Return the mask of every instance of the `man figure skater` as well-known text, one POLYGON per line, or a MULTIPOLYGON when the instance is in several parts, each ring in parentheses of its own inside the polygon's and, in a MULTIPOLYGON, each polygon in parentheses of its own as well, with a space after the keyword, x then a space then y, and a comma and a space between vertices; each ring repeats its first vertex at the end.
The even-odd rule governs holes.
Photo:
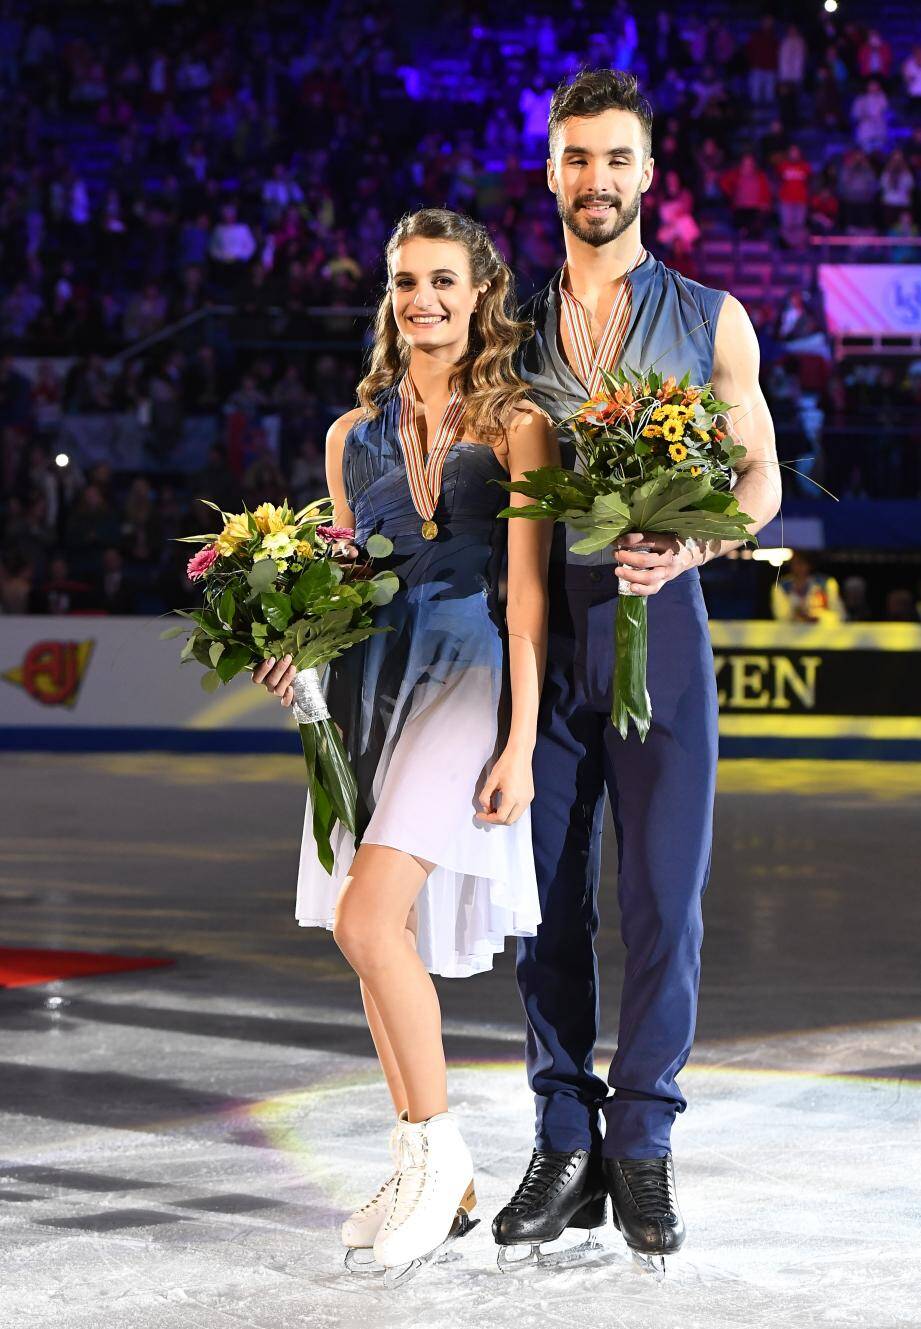
MULTIPOLYGON (((552 1241, 568 1226, 587 1228, 603 1223, 610 1195, 616 1222, 632 1250, 646 1260, 678 1250, 684 1239, 670 1149, 672 1119, 687 1105, 675 1081, 694 1039, 702 933, 701 898, 708 877, 717 750, 717 707, 713 663, 698 566, 735 546, 683 544, 662 535, 624 537, 615 548, 585 558, 566 552, 577 535, 557 527, 550 573, 550 638, 535 766, 534 845, 543 922, 536 937, 519 940, 517 973, 527 1020, 527 1066, 536 1101, 536 1146, 522 1184, 493 1223, 499 1245, 552 1241), (605 788, 611 803, 619 850, 618 892, 626 959, 617 1048, 606 1082, 592 1069, 599 1017, 598 968, 593 945, 599 922, 598 882, 605 788), (649 598, 648 684, 654 717, 645 745, 633 729, 624 741, 610 722, 615 616, 619 583, 649 598)), ((596 69, 557 88, 550 111, 548 178, 563 223, 566 263, 524 311, 535 327, 518 364, 535 400, 557 421, 570 414, 597 386, 599 369, 622 365, 714 383, 717 396, 733 404, 733 425, 748 452, 734 491, 757 532, 776 512, 781 495, 772 424, 758 381, 759 351, 752 324, 735 298, 686 279, 654 258, 641 244, 639 205, 652 180, 651 109, 630 74, 596 69)), ((574 453, 563 437, 564 464, 572 466, 574 453)))

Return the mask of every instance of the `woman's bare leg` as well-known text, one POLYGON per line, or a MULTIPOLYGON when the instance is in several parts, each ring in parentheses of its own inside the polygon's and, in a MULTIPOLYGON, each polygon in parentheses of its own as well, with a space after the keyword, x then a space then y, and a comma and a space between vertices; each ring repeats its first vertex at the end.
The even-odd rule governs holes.
POLYGON ((395 1104, 397 1100, 384 1057, 391 1053, 404 1091, 410 1121, 422 1121, 447 1109, 446 1069, 441 1033, 441 1015, 436 990, 407 933, 407 918, 433 865, 390 847, 367 844, 360 846, 337 903, 334 937, 370 995, 387 1041, 381 1060, 395 1104))
POLYGON ((368 1024, 374 1044, 393 1103, 396 1116, 409 1108, 406 1091, 395 1055, 389 1041, 385 1028, 370 991, 364 981, 360 980, 361 995, 368 1024))

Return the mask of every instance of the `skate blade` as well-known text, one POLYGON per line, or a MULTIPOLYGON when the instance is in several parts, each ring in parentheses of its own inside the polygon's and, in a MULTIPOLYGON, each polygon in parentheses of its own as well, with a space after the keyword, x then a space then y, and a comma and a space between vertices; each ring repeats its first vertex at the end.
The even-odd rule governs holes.
POLYGON ((604 1248, 597 1238, 594 1232, 590 1232, 587 1238, 576 1246, 557 1251, 542 1251, 540 1243, 532 1244, 529 1252, 525 1256, 511 1257, 509 1251, 514 1247, 500 1247, 497 1259, 498 1268, 504 1273, 513 1273, 520 1269, 533 1266, 545 1268, 576 1266, 594 1259, 604 1248))
POLYGON ((383 1274, 384 1266, 374 1261, 373 1248, 350 1247, 347 1251, 345 1257, 345 1268, 354 1275, 383 1274))
POLYGON ((635 1251, 631 1251, 633 1263, 645 1273, 652 1276, 656 1283, 664 1282, 666 1272, 665 1265, 665 1258, 661 1255, 648 1255, 635 1251))
POLYGON ((383 1276, 383 1285, 390 1291, 404 1286, 415 1278, 420 1271, 430 1265, 439 1262, 453 1244, 476 1226, 480 1220, 470 1217, 466 1211, 459 1210, 451 1229, 446 1239, 429 1253, 406 1264, 385 1268, 383 1276))

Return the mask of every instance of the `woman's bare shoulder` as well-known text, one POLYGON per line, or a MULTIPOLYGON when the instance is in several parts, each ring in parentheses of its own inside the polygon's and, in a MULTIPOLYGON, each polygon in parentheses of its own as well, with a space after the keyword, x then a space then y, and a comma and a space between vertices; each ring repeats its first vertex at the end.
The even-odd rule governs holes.
POLYGON ((343 447, 348 434, 355 424, 364 418, 366 413, 363 407, 356 407, 346 412, 335 420, 330 426, 327 432, 326 441, 328 447, 343 447))

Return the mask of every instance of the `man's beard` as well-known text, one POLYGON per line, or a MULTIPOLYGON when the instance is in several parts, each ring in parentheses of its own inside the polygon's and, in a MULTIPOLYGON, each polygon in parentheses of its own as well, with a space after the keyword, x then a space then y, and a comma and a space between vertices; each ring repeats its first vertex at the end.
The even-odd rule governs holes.
POLYGON ((635 220, 639 214, 641 204, 642 190, 638 187, 635 195, 631 201, 619 209, 612 205, 611 215, 602 222, 588 223, 583 222, 580 217, 581 203, 569 208, 557 193, 556 198, 558 211, 564 226, 579 239, 594 247, 600 247, 619 237, 635 220))

